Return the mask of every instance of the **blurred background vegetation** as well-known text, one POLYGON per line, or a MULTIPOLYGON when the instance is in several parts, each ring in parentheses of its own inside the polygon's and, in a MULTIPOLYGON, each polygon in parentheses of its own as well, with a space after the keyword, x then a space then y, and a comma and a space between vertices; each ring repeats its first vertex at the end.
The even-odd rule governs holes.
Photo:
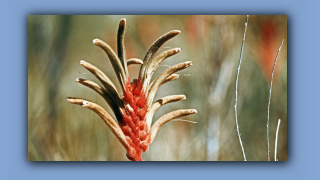
MULTIPOLYGON (((143 154, 143 159, 149 161, 242 161, 243 157, 236 131, 234 109, 235 95, 235 80, 246 19, 246 15, 236 16, 176 16, 136 16, 53 16, 33 15, 28 17, 28 157, 30 161, 127 161, 125 150, 98 115, 88 109, 68 103, 65 98, 69 96, 87 99, 97 103, 111 112, 108 106, 96 92, 74 81, 79 77, 99 82, 98 80, 79 64, 80 60, 85 60, 98 67, 121 89, 106 53, 91 43, 94 38, 101 38, 116 51, 116 35, 120 18, 127 18, 125 42, 127 58, 143 58, 150 45, 160 36, 171 30, 182 30, 181 34, 165 43, 157 53, 161 53, 169 48, 182 47, 182 52, 164 61, 153 77, 156 77, 169 66, 186 61, 193 61, 193 66, 181 72, 179 79, 161 86, 154 100, 167 95, 180 94, 186 95, 187 99, 183 101, 169 104, 162 107, 155 114, 153 122, 166 113, 179 109, 197 108, 198 113, 181 119, 196 121, 196 124, 178 121, 172 121, 162 127, 147 152, 143 154)), ((278 161, 287 161, 287 16, 251 16, 249 18, 238 86, 238 118, 242 140, 248 161, 267 161, 266 121, 270 81, 273 64, 282 39, 285 40, 277 62, 274 76, 270 112, 270 157, 274 160, 274 151, 275 133, 278 119, 282 120, 279 132, 278 151, 278 161)), ((129 67, 130 79, 137 78, 140 66, 134 65, 129 67)))

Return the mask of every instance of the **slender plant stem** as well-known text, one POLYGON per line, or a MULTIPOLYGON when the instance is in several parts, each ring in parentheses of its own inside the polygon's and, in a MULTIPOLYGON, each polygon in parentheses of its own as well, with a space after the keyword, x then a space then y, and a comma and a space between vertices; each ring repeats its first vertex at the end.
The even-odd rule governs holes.
POLYGON ((235 110, 235 116, 237 132, 238 136, 242 151, 244 159, 245 162, 246 160, 245 152, 244 150, 242 142, 239 131, 239 127, 237 117, 237 98, 238 88, 237 90, 238 85, 238 81, 240 69, 240 67, 242 59, 243 50, 245 38, 247 27, 248 19, 249 15, 247 15, 245 26, 245 29, 242 43, 240 57, 239 63, 237 71, 236 82, 235 99, 235 106, 234 104, 235 110))
POLYGON ((278 56, 282 47, 284 40, 283 38, 281 45, 282 46, 280 46, 275 59, 272 72, 271 76, 270 85, 269 95, 268 108, 267 123, 267 149, 268 161, 270 161, 270 154, 269 139, 269 122, 270 108, 271 94, 272 88, 273 76, 278 56))
POLYGON ((277 161, 278 161, 277 158, 277 150, 278 138, 278 134, 281 121, 279 118, 276 132, 275 145, 275 153, 274 160, 277 161))

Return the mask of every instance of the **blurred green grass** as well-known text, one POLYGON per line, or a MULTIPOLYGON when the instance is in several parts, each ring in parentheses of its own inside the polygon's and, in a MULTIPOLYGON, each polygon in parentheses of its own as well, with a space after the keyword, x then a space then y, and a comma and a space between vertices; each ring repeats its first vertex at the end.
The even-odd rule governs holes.
MULTIPOLYGON (((128 58, 143 58, 150 45, 161 35, 171 30, 182 30, 181 34, 164 44, 158 53, 174 47, 182 47, 182 52, 166 60, 161 64, 170 66, 185 61, 192 61, 194 66, 180 72, 180 78, 161 87, 154 100, 167 95, 186 94, 187 100, 166 105, 157 111, 153 121, 172 110, 192 108, 197 109, 199 113, 182 118, 198 122, 197 124, 174 121, 163 126, 147 152, 143 154, 143 159, 149 161, 205 161, 209 160, 230 161, 241 161, 243 158, 236 131, 234 115, 235 80, 244 29, 245 16, 128 16, 49 16, 31 15, 28 19, 28 157, 30 161, 127 161, 124 149, 100 118, 90 110, 67 103, 65 97, 71 96, 88 99, 97 103, 111 112, 101 97, 91 90, 75 82, 76 78, 80 77, 97 82, 98 81, 79 64, 80 60, 85 60, 98 67, 120 88, 108 58, 102 50, 92 44, 93 39, 100 38, 116 50, 116 34, 120 18, 127 18, 125 44, 128 58)), ((273 161, 275 133, 278 119, 282 120, 279 132, 278 151, 278 161, 287 161, 287 16, 250 16, 248 26, 238 86, 238 120, 247 160, 260 161, 267 160, 266 121, 271 71, 275 57, 282 40, 285 40, 277 62, 273 83, 270 111, 270 154, 273 161)), ((128 67, 131 79, 138 77, 139 65, 128 67)), ((167 67, 161 66, 153 77, 157 77, 167 67)))

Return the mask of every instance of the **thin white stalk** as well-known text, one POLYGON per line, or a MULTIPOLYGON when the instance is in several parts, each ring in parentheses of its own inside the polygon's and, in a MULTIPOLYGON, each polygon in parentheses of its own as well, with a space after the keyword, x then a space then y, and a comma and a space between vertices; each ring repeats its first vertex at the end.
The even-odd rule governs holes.
POLYGON ((268 108, 267 123, 267 149, 268 161, 270 161, 270 154, 269 139, 269 120, 270 108, 271 94, 272 88, 273 76, 275 68, 275 67, 277 60, 279 54, 283 44, 284 40, 283 38, 282 43, 277 53, 274 63, 272 72, 271 76, 270 85, 269 95, 268 108))
POLYGON ((278 161, 277 158, 277 150, 278 138, 278 134, 281 121, 279 118, 276 132, 275 145, 275 153, 274 160, 277 161, 278 161))
POLYGON ((238 88, 237 90, 238 85, 238 81, 240 69, 240 67, 242 59, 243 50, 245 38, 247 27, 248 19, 249 15, 247 15, 245 26, 245 29, 242 43, 240 57, 237 73, 236 79, 236 83, 235 98, 235 106, 234 104, 235 110, 235 116, 237 132, 239 140, 243 155, 244 159, 245 162, 246 160, 245 152, 244 150, 242 142, 239 131, 239 127, 237 117, 237 98, 238 88))

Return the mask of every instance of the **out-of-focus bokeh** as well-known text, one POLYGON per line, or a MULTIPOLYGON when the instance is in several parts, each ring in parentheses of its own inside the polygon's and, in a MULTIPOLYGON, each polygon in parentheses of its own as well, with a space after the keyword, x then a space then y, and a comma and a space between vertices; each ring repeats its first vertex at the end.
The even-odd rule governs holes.
MULTIPOLYGON (((120 19, 126 18, 127 22, 125 40, 127 58, 137 58, 142 59, 150 46, 157 38, 171 30, 181 30, 181 34, 165 43, 160 49, 157 54, 170 48, 181 47, 180 53, 165 60, 153 76, 155 78, 168 67, 186 61, 192 61, 194 66, 179 72, 180 77, 176 80, 160 87, 155 100, 167 95, 182 94, 186 95, 186 100, 165 105, 156 112, 153 122, 166 113, 179 109, 197 109, 198 113, 180 119, 198 122, 194 123, 179 121, 169 122, 162 127, 147 152, 142 154, 145 161, 242 161, 243 157, 236 129, 234 108, 235 98, 235 82, 246 19, 246 15, 236 16, 176 16, 127 16, 43 16, 33 15, 28 17, 28 157, 30 161, 127 161, 125 150, 98 115, 88 109, 67 102, 66 97, 77 97, 87 99, 97 103, 111 112, 107 104, 96 92, 74 81, 79 77, 99 83, 97 79, 78 63, 83 59, 98 67, 121 89, 107 55, 98 47, 92 44, 92 40, 96 38, 104 40, 116 51, 116 35, 120 19)), ((275 137, 278 119, 281 119, 277 153, 279 161, 287 161, 287 16, 253 16, 249 16, 238 87, 238 122, 246 156, 248 161, 267 161, 267 111, 271 73, 276 55, 283 39, 284 43, 279 55, 274 74, 270 112, 269 134, 270 138, 270 158, 274 161, 275 137)), ((129 71, 131 80, 137 78, 140 65, 131 65, 129 71)))

